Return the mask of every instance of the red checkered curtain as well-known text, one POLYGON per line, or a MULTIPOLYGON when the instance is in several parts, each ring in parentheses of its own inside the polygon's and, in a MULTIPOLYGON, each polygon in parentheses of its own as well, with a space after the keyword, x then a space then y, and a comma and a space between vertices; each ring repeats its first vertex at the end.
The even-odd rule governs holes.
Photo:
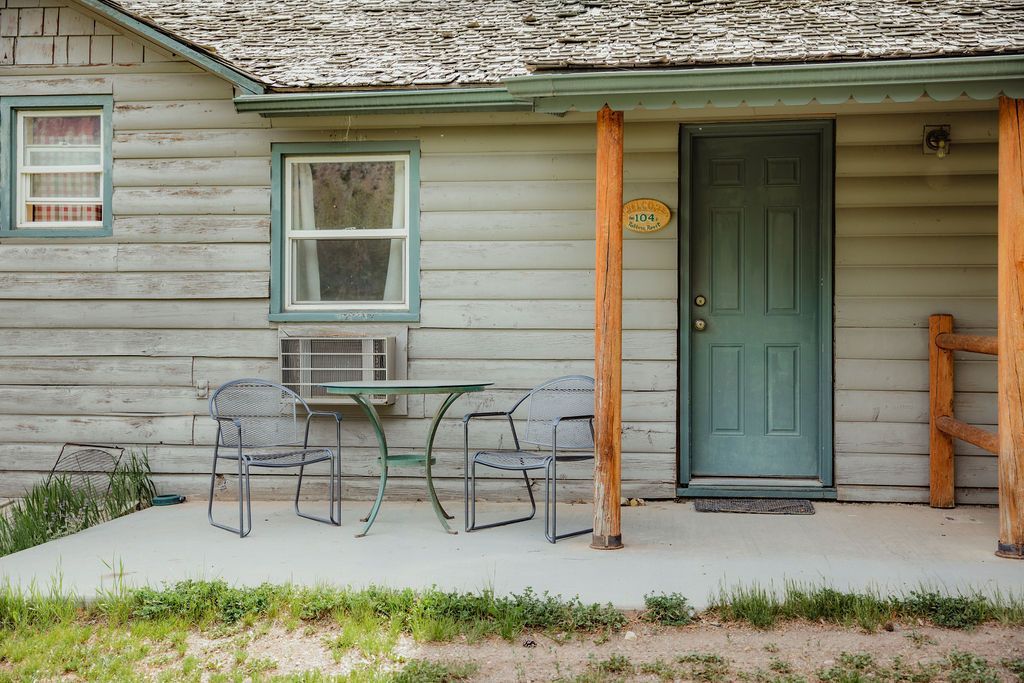
POLYGON ((23 118, 23 144, 20 154, 22 221, 29 226, 36 224, 100 223, 103 219, 102 190, 102 138, 100 113, 80 114, 25 114, 23 118))

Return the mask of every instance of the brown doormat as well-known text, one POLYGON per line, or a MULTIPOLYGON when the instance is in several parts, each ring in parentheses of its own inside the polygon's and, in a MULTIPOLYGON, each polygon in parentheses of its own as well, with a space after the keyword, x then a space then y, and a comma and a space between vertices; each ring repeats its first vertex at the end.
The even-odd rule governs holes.
POLYGON ((719 512, 761 514, 796 515, 813 515, 815 511, 811 501, 804 499, 735 498, 699 498, 694 500, 694 509, 698 512, 719 512))

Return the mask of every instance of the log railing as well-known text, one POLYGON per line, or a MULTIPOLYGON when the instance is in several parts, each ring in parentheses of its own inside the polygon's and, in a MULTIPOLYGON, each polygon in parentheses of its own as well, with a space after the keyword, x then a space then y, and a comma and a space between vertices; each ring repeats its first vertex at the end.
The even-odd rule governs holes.
POLYGON ((954 333, 954 317, 945 313, 929 316, 930 406, 930 503, 933 508, 955 508, 955 494, 954 439, 960 439, 995 454, 999 453, 999 439, 998 434, 966 423, 953 417, 954 393, 954 351, 965 351, 998 356, 997 337, 954 333))

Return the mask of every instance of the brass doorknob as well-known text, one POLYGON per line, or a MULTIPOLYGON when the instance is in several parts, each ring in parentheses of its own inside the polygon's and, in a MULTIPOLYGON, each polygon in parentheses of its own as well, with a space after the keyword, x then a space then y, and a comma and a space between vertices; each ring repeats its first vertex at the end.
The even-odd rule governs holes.
POLYGON ((694 329, 698 331, 702 331, 706 329, 707 325, 706 321, 702 319, 696 319, 693 323, 694 329))

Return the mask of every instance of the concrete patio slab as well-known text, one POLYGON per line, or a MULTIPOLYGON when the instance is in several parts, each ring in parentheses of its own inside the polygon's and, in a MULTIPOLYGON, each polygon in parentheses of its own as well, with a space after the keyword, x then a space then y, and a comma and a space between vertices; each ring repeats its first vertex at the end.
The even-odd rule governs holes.
MULTIPOLYGON (((285 502, 254 502, 254 531, 244 540, 207 525, 204 502, 149 509, 1 559, 0 574, 15 584, 44 586, 58 574, 65 588, 87 598, 113 585, 120 571, 131 586, 179 580, 222 578, 245 586, 263 582, 328 583, 353 586, 378 585, 475 591, 489 587, 503 594, 528 588, 626 607, 640 607, 645 593, 681 592, 700 608, 723 585, 759 583, 779 586, 789 579, 840 588, 902 592, 925 585, 945 589, 1024 594, 1024 563, 993 556, 998 526, 995 509, 972 507, 944 510, 908 505, 817 503, 814 516, 786 516, 696 513, 689 503, 662 502, 623 510, 624 550, 591 551, 587 535, 550 545, 544 540, 541 520, 468 534, 443 534, 427 503, 387 502, 369 536, 354 539, 367 504, 346 503, 343 527, 337 528, 296 518, 285 502)), ((559 510, 560 531, 587 524, 591 507, 564 505, 559 510)), ((481 515, 510 514, 522 507, 485 503, 481 515)), ((461 524, 461 505, 448 506, 461 524)))

